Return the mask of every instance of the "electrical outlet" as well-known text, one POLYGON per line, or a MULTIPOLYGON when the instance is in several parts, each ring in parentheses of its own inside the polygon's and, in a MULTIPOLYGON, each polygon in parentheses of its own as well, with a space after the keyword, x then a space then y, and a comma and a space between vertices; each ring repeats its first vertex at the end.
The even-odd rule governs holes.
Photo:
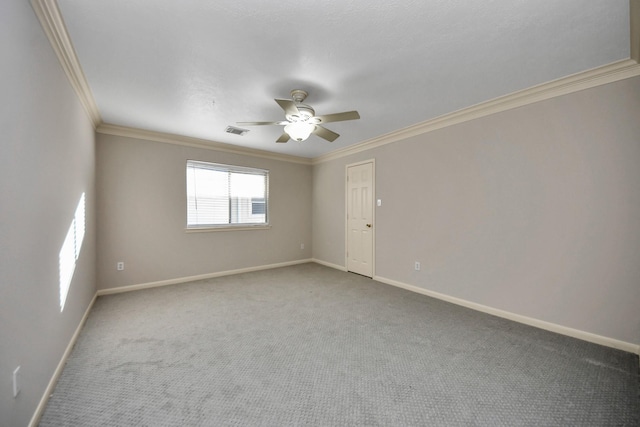
POLYGON ((124 269, 124 262, 117 262, 117 270, 119 271, 123 271, 124 269))
POLYGON ((301 243, 300 245, 300 249, 303 250, 304 250, 305 246, 304 243, 301 243))
POLYGON ((20 366, 18 366, 13 372, 13 393, 14 399, 19 394, 20 390, 20 366))
POLYGON ((420 262, 416 261, 415 264, 415 269, 416 271, 420 271, 421 267, 420 262))

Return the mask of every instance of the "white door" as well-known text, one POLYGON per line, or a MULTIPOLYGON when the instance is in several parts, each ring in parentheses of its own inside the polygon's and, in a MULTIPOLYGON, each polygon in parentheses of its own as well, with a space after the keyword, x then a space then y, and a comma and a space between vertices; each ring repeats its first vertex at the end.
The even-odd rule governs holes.
POLYGON ((374 256, 373 249, 373 216, 374 206, 373 196, 374 183, 373 162, 347 167, 347 269, 352 272, 371 277, 373 276, 373 260, 374 256))

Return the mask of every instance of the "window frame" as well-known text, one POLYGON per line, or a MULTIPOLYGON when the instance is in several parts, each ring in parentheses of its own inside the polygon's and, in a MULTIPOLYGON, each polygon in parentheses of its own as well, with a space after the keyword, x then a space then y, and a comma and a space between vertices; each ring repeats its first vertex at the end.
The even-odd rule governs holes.
MULTIPOLYGON (((185 205, 186 209, 185 214, 185 232, 233 231, 238 230, 252 230, 267 229, 271 228, 269 210, 269 170, 265 169, 241 166, 188 159, 186 162, 185 173, 185 205), (265 222, 241 223, 234 223, 230 222, 222 224, 189 224, 189 188, 187 175, 189 174, 190 168, 196 168, 205 169, 232 174, 234 173, 255 175, 264 177, 265 183, 265 191, 263 197, 264 198, 265 210, 264 214, 265 218, 265 222)), ((249 213, 251 213, 253 203, 250 198, 248 203, 249 207, 249 213)), ((231 206, 233 198, 229 196, 229 206, 231 206)), ((228 220, 231 221, 231 214, 228 220)))

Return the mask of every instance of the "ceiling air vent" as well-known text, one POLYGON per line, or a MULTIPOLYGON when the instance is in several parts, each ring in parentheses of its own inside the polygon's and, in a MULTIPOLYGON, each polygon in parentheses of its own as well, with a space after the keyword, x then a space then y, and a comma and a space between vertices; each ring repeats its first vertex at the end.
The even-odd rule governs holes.
POLYGON ((226 131, 228 133, 235 134, 233 135, 238 135, 242 136, 246 134, 249 130, 235 127, 233 126, 227 126, 226 131))

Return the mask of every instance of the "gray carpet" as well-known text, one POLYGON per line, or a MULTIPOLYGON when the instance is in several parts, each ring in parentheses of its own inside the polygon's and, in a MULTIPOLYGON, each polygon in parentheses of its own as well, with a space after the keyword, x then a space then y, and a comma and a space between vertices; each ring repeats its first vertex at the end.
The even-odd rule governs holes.
POLYGON ((504 320, 315 264, 303 265, 102 297, 97 300, 41 420, 41 426, 427 426, 637 426, 640 418, 638 356, 504 320))

